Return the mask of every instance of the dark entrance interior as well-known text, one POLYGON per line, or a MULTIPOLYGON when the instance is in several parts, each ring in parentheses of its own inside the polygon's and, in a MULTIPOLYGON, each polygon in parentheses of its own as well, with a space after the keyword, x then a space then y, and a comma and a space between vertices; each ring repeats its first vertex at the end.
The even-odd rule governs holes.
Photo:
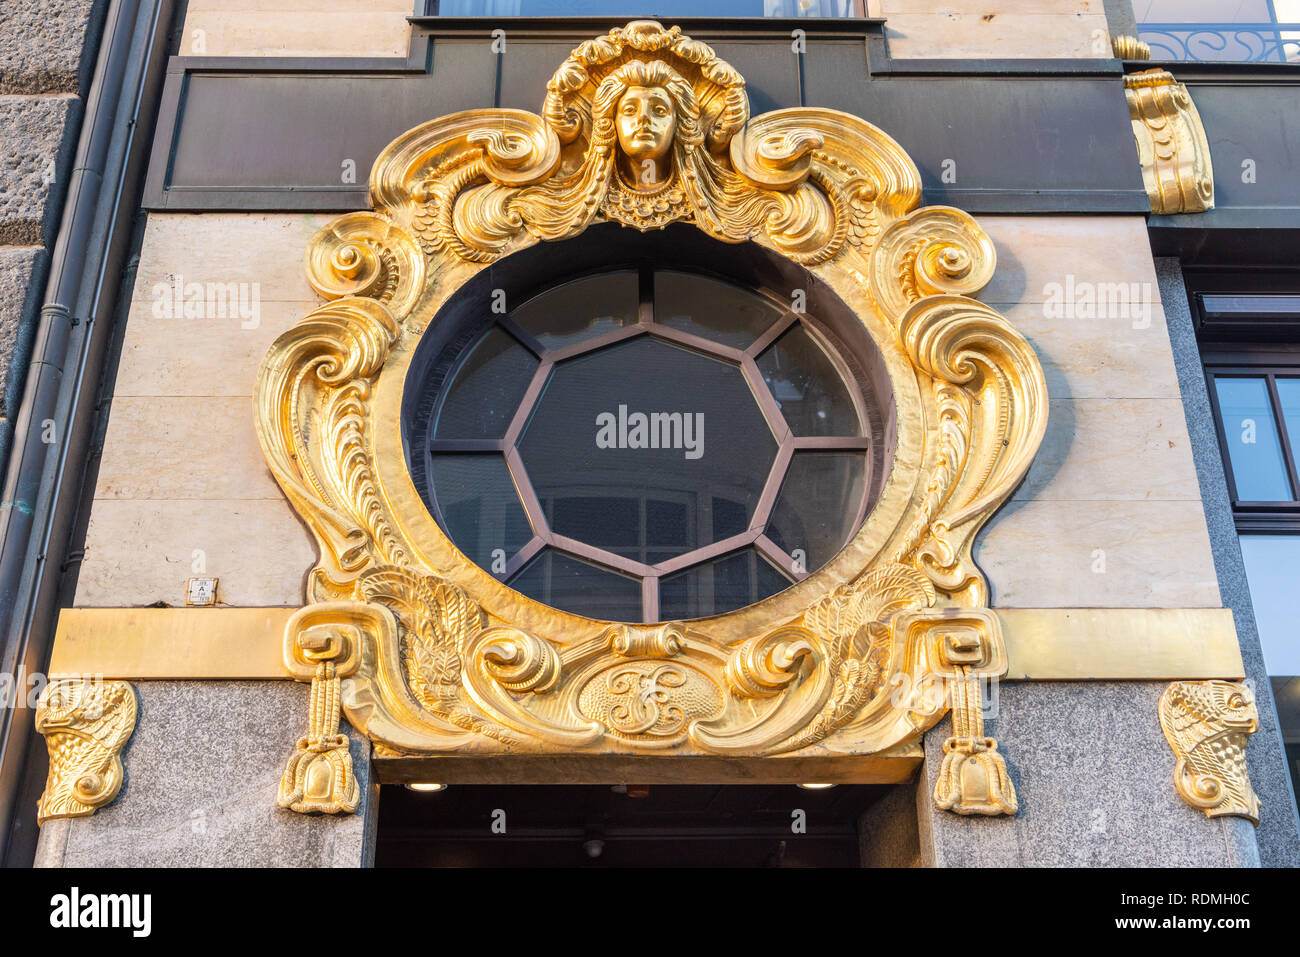
POLYGON ((380 799, 376 867, 567 867, 857 867, 860 861, 858 822, 864 812, 890 788, 878 785, 842 785, 818 791, 794 786, 450 786, 439 792, 416 792, 399 785, 385 785, 380 799))

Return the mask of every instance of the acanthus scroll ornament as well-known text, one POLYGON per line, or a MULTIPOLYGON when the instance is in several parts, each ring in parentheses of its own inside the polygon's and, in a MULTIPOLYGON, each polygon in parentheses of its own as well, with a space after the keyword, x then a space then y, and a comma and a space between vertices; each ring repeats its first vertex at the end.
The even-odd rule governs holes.
MULTIPOLYGON (((979 684, 1006 671, 1000 631, 971 549, 976 532, 1021 481, 1043 436, 1048 405, 1042 372, 1031 346, 1003 317, 972 298, 994 273, 993 243, 973 219, 952 207, 920 208, 920 173, 895 140, 861 118, 826 109, 794 108, 751 117, 743 79, 708 46, 651 21, 637 21, 580 45, 550 79, 540 114, 500 109, 467 111, 431 121, 400 136, 377 159, 369 183, 374 212, 348 214, 316 234, 306 259, 314 287, 330 300, 275 341, 256 388, 259 434, 273 474, 318 541, 320 558, 308 578, 308 599, 347 649, 294 673, 322 689, 310 732, 294 761, 316 764, 323 804, 347 810, 349 766, 336 729, 340 710, 389 757, 439 753, 687 756, 872 755, 910 744, 953 708, 957 725, 937 802, 959 813, 1014 813, 1016 805, 1005 763, 981 725, 979 684), (409 474, 397 422, 414 346, 454 293, 488 264, 538 243, 565 240, 602 221, 644 231, 684 222, 725 243, 755 242, 802 266, 856 313, 878 348, 894 396, 894 457, 881 499, 840 555, 789 591, 727 616, 661 623, 597 622, 536 604, 501 584, 458 552, 426 510, 409 474), (937 702, 925 690, 936 678, 945 693, 937 702)), ((304 623, 297 623, 285 648, 300 648, 304 623)))

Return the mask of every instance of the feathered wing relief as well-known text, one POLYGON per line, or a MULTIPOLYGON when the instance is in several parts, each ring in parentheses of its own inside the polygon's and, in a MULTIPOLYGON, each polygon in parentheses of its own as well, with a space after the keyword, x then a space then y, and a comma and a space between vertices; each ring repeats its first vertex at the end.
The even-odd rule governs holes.
POLYGON ((45 737, 49 755, 49 772, 45 788, 38 802, 38 825, 55 818, 86 816, 116 798, 125 778, 121 753, 134 731, 138 708, 134 690, 127 682, 77 679, 54 679, 44 688, 38 701, 34 728, 45 737))
POLYGON ((1203 811, 1209 817, 1230 815, 1243 817, 1258 825, 1261 804, 1247 776, 1246 749, 1249 738, 1258 728, 1258 714, 1251 689, 1244 683, 1221 681, 1184 682, 1169 684, 1159 702, 1159 719, 1167 740, 1177 759, 1173 774, 1176 790, 1188 804, 1203 811))
MULTIPOLYGON (((315 236, 306 259, 312 286, 330 300, 277 340, 263 364, 256 397, 259 433, 274 475, 319 542, 320 558, 308 581, 313 634, 350 634, 349 641, 321 642, 294 674, 329 689, 343 672, 321 673, 321 662, 352 655, 340 705, 385 755, 430 753, 873 754, 913 742, 953 707, 958 712, 939 805, 961 813, 1015 813, 1014 790, 980 718, 980 682, 1006 671, 1000 631, 970 549, 976 532, 1022 479, 1044 433, 1047 405, 1043 376, 1031 346, 1005 319, 973 298, 995 269, 992 243, 970 216, 945 206, 919 209, 921 177, 898 143, 861 118, 817 108, 786 109, 751 118, 743 79, 705 44, 642 20, 580 45, 548 83, 541 111, 479 110, 442 117, 400 136, 376 161, 369 186, 375 211, 345 215, 315 236), (762 617, 775 598, 729 617, 654 625, 594 622, 525 601, 481 572, 449 544, 414 492, 394 422, 414 343, 454 290, 490 262, 519 249, 576 235, 593 222, 614 222, 643 231, 682 221, 726 242, 754 241, 804 266, 854 308, 884 356, 900 438, 881 499, 845 552, 855 557, 851 574, 816 572, 802 587, 811 598, 797 614, 762 617)), ((286 636, 286 654, 304 662, 299 621, 286 636)))

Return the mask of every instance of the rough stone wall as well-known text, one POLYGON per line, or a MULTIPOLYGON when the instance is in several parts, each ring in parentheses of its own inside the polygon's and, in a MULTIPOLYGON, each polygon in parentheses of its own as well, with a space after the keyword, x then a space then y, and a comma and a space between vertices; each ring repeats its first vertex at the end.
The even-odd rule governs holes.
POLYGON ((34 333, 67 182, 77 142, 84 99, 91 77, 107 0, 5 0, 0 6, 0 175, 0 476, 7 464, 34 333))

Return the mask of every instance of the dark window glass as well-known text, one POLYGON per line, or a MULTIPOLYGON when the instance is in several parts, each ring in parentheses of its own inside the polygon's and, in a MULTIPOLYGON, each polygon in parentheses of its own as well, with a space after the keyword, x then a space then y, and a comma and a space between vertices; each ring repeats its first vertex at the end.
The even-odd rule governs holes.
POLYGON ((796 326, 782 336, 758 358, 758 365, 792 432, 798 436, 856 436, 862 434, 858 416, 848 390, 830 358, 803 326, 796 326))
POLYGON ((1218 376, 1214 380, 1238 501, 1287 501, 1293 498, 1270 402, 1266 380, 1262 377, 1238 377, 1218 376))
POLYGON ((1277 676, 1269 675, 1280 728, 1283 738, 1287 763, 1290 771, 1293 793, 1300 796, 1300 676, 1293 675, 1277 676))
POLYGON ((660 615, 662 619, 692 618, 726 613, 754 603, 779 592, 789 585, 790 581, 754 549, 750 548, 663 577, 660 581, 660 615))
POLYGON ((540 553, 510 580, 509 585, 525 595, 545 604, 597 619, 620 621, 638 621, 641 617, 642 600, 640 581, 548 549, 540 553))
MULTIPOLYGON (((518 590, 550 605, 602 620, 659 620, 720 614, 766 598, 833 556, 851 535, 867 499, 870 450, 862 449, 858 384, 823 342, 808 332, 812 317, 787 312, 759 294, 716 279, 642 267, 571 279, 530 298, 462 353, 441 356, 430 368, 451 370, 444 381, 436 372, 407 408, 432 410, 433 444, 420 450, 430 505, 452 541, 477 564, 499 576, 524 548, 542 547, 509 581, 518 590), (768 334, 777 337, 757 360, 762 375, 748 378, 737 355, 768 334), (765 534, 794 558, 778 567, 755 546, 765 534), (818 436, 818 450, 795 450, 798 436, 818 436), (550 372, 536 390, 529 389, 543 365, 550 372), (601 344, 598 337, 621 329, 625 337, 601 344), (683 332, 695 337, 688 345, 671 338, 683 332)), ((426 419, 403 434, 427 436, 426 419)))
POLYGON ((559 534, 576 538, 588 544, 634 560, 641 560, 643 549, 639 533, 643 520, 642 511, 643 501, 639 499, 595 494, 587 495, 581 494, 581 486, 575 483, 567 495, 555 496, 547 495, 543 500, 550 524, 559 534))
POLYGON ((793 456, 767 528, 767 535, 777 546, 788 553, 810 573, 821 567, 841 549, 855 530, 857 514, 863 499, 866 467, 866 453, 862 451, 801 451, 793 456))
POLYGON ((620 548, 652 547, 661 555, 679 554, 746 531, 774 460, 778 444, 738 366, 644 336, 558 363, 518 444, 525 470, 552 522, 554 533, 590 544, 609 543, 620 548), (621 505, 607 508, 592 504, 592 498, 618 499, 621 505), (650 527, 650 517, 670 519, 665 527, 650 527))
POLYGON ((503 437, 538 365, 536 357, 500 328, 494 328, 484 335, 463 360, 445 390, 438 410, 434 435, 438 439, 498 439, 503 437))
POLYGON ((638 321, 639 302, 637 273, 626 271, 601 274, 568 282, 535 296, 511 313, 511 318, 547 349, 557 349, 613 331, 638 321))
POLYGON ((708 278, 675 272, 660 272, 655 275, 655 315, 658 323, 741 350, 746 349, 778 320, 782 313, 774 304, 758 296, 742 292, 732 285, 708 278))
POLYGON ((652 15, 660 19, 699 16, 750 18, 761 17, 794 17, 831 18, 864 16, 860 0, 712 0, 702 3, 697 0, 658 0, 650 10, 645 4, 631 0, 438 0, 437 13, 444 16, 503 17, 513 16, 546 17, 569 16, 595 16, 628 19, 652 15))
POLYGON ((437 454, 432 457, 431 470, 438 508, 445 531, 461 550, 480 567, 491 569, 503 564, 495 559, 511 557, 534 536, 503 458, 500 454, 437 454))

